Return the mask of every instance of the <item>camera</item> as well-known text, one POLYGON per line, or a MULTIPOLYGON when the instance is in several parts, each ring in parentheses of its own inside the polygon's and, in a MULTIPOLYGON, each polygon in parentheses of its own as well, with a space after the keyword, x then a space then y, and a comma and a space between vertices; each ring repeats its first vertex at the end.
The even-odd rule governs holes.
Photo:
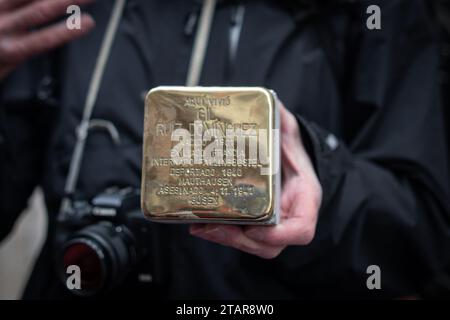
POLYGON ((70 291, 80 296, 91 296, 105 293, 123 284, 145 286, 154 283, 155 266, 153 265, 155 250, 152 246, 150 224, 144 217, 140 209, 140 190, 131 188, 110 188, 89 200, 73 200, 70 209, 59 216, 55 238, 56 258, 56 266, 62 280, 66 285, 69 275, 67 269, 72 266, 79 268, 80 275, 80 287, 70 291))

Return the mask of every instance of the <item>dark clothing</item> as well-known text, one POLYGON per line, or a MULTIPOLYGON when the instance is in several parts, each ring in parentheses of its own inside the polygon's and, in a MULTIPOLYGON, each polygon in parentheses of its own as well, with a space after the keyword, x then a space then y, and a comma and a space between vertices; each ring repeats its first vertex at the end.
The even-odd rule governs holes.
POLYGON ((440 33, 441 37, 441 43, 440 47, 441 55, 441 76, 443 92, 443 96, 444 110, 446 114, 447 124, 447 128, 448 136, 450 136, 450 107, 449 109, 450 101, 450 1, 446 0, 439 0, 432 3, 434 12, 440 33))
MULTIPOLYGON (((450 259, 449 163, 442 108, 439 98, 437 45, 423 3, 417 0, 387 0, 383 1, 358 1, 353 5, 335 7, 331 4, 320 7, 273 1, 244 1, 246 12, 236 58, 230 60, 228 35, 236 3, 228 1, 221 2, 216 12, 200 85, 263 86, 275 90, 288 109, 299 115, 303 135, 322 184, 324 197, 314 241, 306 247, 290 246, 275 260, 267 260, 191 237, 186 226, 151 225, 164 238, 162 262, 165 276, 159 296, 171 298, 281 298, 318 297, 397 297, 417 293, 443 269, 450 259), (366 8, 373 4, 381 5, 382 30, 368 30, 366 26, 366 8), (367 290, 368 265, 380 265, 382 290, 367 290), (338 148, 333 147, 331 133, 339 139, 338 148)), ((2 83, 1 130, 4 141, 0 155, 1 236, 6 235, 34 187, 39 184, 43 187, 50 216, 49 238, 52 237, 54 222, 61 198, 89 81, 112 5, 112 1, 100 1, 89 8, 97 23, 97 29, 84 39, 72 43, 48 59, 36 59, 2 83), (41 85, 44 75, 54 78, 53 89, 41 85), (52 99, 48 98, 47 89, 55 93, 52 99)), ((93 133, 88 140, 78 187, 88 198, 113 185, 140 187, 143 110, 142 93, 157 85, 184 85, 194 36, 186 25, 190 14, 199 8, 196 1, 149 1, 129 0, 126 8, 100 90, 93 118, 112 121, 121 133, 121 146, 114 146, 105 134, 93 133)), ((29 284, 26 298, 59 298, 69 294, 57 280, 51 259, 52 251, 47 241, 29 284)), ((134 291, 117 289, 116 296, 131 297, 134 291)))

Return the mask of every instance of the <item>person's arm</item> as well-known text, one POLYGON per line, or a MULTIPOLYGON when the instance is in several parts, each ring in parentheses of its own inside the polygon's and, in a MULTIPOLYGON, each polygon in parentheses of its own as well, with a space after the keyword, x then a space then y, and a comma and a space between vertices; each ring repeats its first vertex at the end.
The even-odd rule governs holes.
MULTIPOLYGON (((355 129, 333 152, 326 143, 329 133, 315 125, 304 121, 304 126, 312 138, 317 169, 324 192, 316 245, 327 243, 330 250, 323 262, 334 263, 332 271, 323 266, 315 271, 336 280, 349 291, 366 292, 367 266, 374 264, 380 266, 382 273, 382 293, 397 295, 418 291, 450 262, 450 219, 449 164, 443 106, 440 102, 439 71, 439 56, 437 44, 422 1, 399 1, 382 6, 382 30, 377 32, 361 27, 361 40, 356 55, 353 88, 350 103, 352 112, 370 115, 362 128, 355 129)), ((353 117, 357 118, 361 114, 348 114, 345 126, 351 129, 353 117)))
MULTIPOLYGON (((286 201, 281 224, 271 228, 255 227, 242 228, 222 226, 193 227, 192 233, 205 239, 234 247, 261 257, 275 247, 279 250, 277 259, 285 268, 280 277, 294 293, 297 288, 310 289, 311 295, 338 295, 342 293, 359 296, 374 294, 397 297, 417 292, 450 261, 450 226, 448 172, 450 163, 447 157, 442 107, 439 101, 438 66, 437 46, 428 24, 422 1, 398 0, 394 1, 378 1, 382 10, 382 31, 369 31, 361 20, 361 36, 357 52, 354 57, 355 70, 352 95, 345 108, 357 114, 347 114, 344 125, 349 131, 349 136, 338 139, 339 145, 335 144, 330 133, 307 120, 300 119, 302 137, 305 146, 310 146, 310 154, 320 181, 323 196, 319 214, 311 208, 319 192, 309 177, 283 190, 283 198, 289 193, 292 199, 286 201), (381 291, 369 291, 365 283, 369 276, 366 271, 369 265, 378 265, 381 269, 381 291), (352 120, 363 114, 369 115, 363 127, 354 129, 352 120), (302 235, 309 235, 316 228, 315 238, 308 246, 300 247, 291 245, 309 244, 302 235), (293 215, 302 217, 292 221, 293 215), (220 233, 220 239, 214 237, 220 233)), ((299 175, 310 176, 310 167, 299 164, 299 175)), ((362 0, 360 13, 363 17, 363 8, 366 3, 362 0)), ((294 154, 295 150, 287 149, 285 154, 294 154)), ((282 139, 292 139, 285 133, 282 139)))

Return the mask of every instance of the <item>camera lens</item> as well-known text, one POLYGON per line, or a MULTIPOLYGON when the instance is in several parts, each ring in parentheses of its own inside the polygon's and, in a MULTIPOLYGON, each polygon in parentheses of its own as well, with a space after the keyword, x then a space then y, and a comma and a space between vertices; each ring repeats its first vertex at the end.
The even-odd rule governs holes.
POLYGON ((63 247, 62 256, 61 256, 64 269, 62 274, 65 282, 70 274, 65 273, 69 266, 75 266, 79 268, 80 272, 80 288, 70 289, 73 293, 83 296, 89 296, 103 292, 121 283, 132 266, 135 261, 135 251, 132 245, 131 233, 123 226, 116 226, 111 223, 103 222, 85 228, 76 233, 63 247))
POLYGON ((66 247, 63 258, 64 267, 67 271, 68 267, 73 265, 80 267, 80 272, 81 288, 87 291, 95 291, 99 290, 104 282, 106 273, 104 254, 98 246, 94 242, 84 239, 80 239, 66 247))

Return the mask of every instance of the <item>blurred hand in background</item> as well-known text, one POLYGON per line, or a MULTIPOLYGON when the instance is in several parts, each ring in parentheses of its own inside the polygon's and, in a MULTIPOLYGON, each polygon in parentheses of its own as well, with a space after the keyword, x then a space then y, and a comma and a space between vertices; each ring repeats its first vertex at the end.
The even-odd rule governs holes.
POLYGON ((51 22, 62 17, 66 14, 68 7, 72 5, 84 5, 94 1, 92 0, 0 0, 0 80, 2 80, 16 67, 27 59, 35 55, 54 49, 87 33, 94 27, 95 23, 91 16, 87 14, 82 14, 80 18, 81 22, 81 29, 68 29, 65 21, 54 23, 51 22))

